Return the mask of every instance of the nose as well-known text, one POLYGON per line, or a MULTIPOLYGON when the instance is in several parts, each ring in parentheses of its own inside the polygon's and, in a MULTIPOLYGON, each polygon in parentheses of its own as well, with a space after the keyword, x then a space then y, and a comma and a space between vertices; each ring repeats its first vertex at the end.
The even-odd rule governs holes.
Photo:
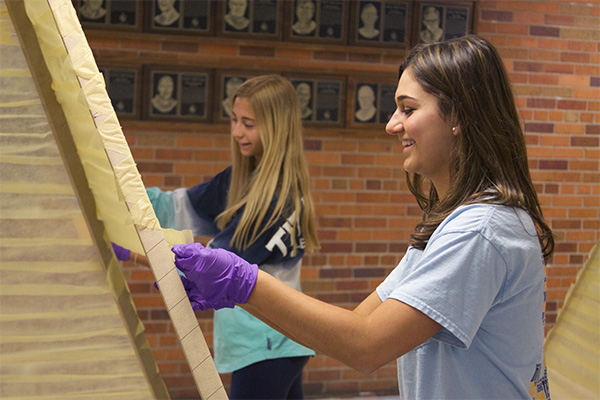
POLYGON ((232 120, 231 123, 231 133, 234 138, 241 138, 243 135, 242 129, 240 127, 241 124, 238 123, 232 120))
POLYGON ((404 132, 404 128, 403 121, 400 114, 399 110, 397 109, 391 117, 387 124, 386 125, 386 132, 391 135, 398 135, 404 132))

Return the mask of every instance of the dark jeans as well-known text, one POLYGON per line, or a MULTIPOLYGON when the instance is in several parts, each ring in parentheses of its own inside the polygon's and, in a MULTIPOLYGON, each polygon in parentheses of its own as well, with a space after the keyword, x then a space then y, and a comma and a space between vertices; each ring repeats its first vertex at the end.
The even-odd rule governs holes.
POLYGON ((280 358, 262 361, 243 368, 232 373, 230 393, 230 400, 267 399, 303 399, 302 382, 302 371, 309 359, 309 356, 301 357, 280 358))

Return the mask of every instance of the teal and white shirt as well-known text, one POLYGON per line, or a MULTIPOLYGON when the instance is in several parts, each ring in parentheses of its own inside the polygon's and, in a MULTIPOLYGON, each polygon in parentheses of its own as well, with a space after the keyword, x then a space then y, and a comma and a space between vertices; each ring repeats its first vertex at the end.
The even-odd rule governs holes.
MULTIPOLYGON (((225 208, 231 175, 231 166, 207 182, 195 186, 189 189, 183 188, 172 191, 164 192, 157 188, 148 188, 147 192, 162 227, 181 230, 190 228, 195 236, 208 236, 213 237, 208 246, 214 248, 223 248, 236 254, 248 261, 258 265, 260 269, 272 275, 295 289, 300 290, 300 272, 302 257, 304 253, 303 239, 300 231, 294 232, 298 246, 296 255, 292 256, 291 232, 293 228, 288 220, 293 215, 286 215, 265 231, 263 235, 245 250, 241 250, 230 244, 234 231, 241 217, 241 212, 234 216, 228 225, 222 231, 216 226, 215 219, 225 208)), ((269 359, 316 355, 313 351, 295 342, 271 328, 239 307, 214 311, 214 341, 215 363, 219 373, 232 372, 257 362, 269 359)), ((275 198, 270 206, 275 205, 275 198)))

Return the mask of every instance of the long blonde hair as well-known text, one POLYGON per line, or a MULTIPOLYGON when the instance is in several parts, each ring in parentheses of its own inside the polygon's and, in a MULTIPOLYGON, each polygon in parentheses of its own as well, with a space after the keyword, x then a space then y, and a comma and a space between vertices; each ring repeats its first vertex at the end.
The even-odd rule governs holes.
POLYGON ((310 184, 308 170, 304 156, 300 110, 295 90, 289 81, 277 75, 264 75, 247 80, 237 91, 232 100, 243 98, 248 100, 255 115, 256 121, 263 147, 263 154, 257 166, 254 158, 243 156, 236 141, 232 138, 231 144, 232 162, 232 172, 226 208, 216 219, 218 227, 223 230, 237 212, 243 209, 241 219, 233 235, 232 244, 241 249, 245 249, 258 239, 268 228, 273 226, 284 214, 288 218, 292 228, 290 235, 293 248, 292 255, 296 254, 299 244, 296 239, 296 233, 299 228, 304 240, 304 249, 309 252, 317 250, 319 246, 316 230, 315 213, 310 191, 310 184), (266 218, 274 196, 277 200, 273 210, 266 218))

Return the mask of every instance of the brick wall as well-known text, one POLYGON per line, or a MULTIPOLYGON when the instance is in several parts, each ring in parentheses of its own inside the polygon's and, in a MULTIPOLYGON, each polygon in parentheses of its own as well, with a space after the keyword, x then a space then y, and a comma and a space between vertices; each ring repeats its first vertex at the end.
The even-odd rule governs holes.
MULTIPOLYGON (((552 326, 569 287, 592 247, 599 240, 600 156, 600 4, 596 1, 484 1, 477 3, 475 32, 493 41, 502 54, 516 91, 525 129, 532 174, 547 218, 556 235, 556 252, 548 268, 547 329, 552 326)), ((317 210, 321 252, 305 257, 302 286, 305 292, 324 301, 350 309, 367 296, 396 264, 406 250, 410 232, 421 213, 406 187, 398 142, 382 130, 326 129, 312 127, 305 130, 305 143, 317 210)), ((242 65, 247 69, 279 71, 309 71, 313 73, 385 73, 394 76, 404 52, 395 50, 212 38, 194 38, 143 33, 120 33, 88 29, 87 34, 98 63, 163 64, 227 69, 242 65)), ((229 164, 229 133, 227 124, 170 123, 122 120, 123 129, 146 185, 168 189, 193 185, 208 179, 229 164)), ((152 286, 153 276, 144 269, 125 264, 124 270, 162 375, 174 398, 194 398, 197 393, 159 296, 152 286)), ((317 355, 305 368, 304 383, 307 396, 320 397, 367 392, 395 393, 397 384, 393 363, 370 375, 361 374, 325 356, 317 355)), ((197 312, 208 342, 212 344, 212 312, 197 312)), ((226 385, 230 376, 222 375, 226 385)))

